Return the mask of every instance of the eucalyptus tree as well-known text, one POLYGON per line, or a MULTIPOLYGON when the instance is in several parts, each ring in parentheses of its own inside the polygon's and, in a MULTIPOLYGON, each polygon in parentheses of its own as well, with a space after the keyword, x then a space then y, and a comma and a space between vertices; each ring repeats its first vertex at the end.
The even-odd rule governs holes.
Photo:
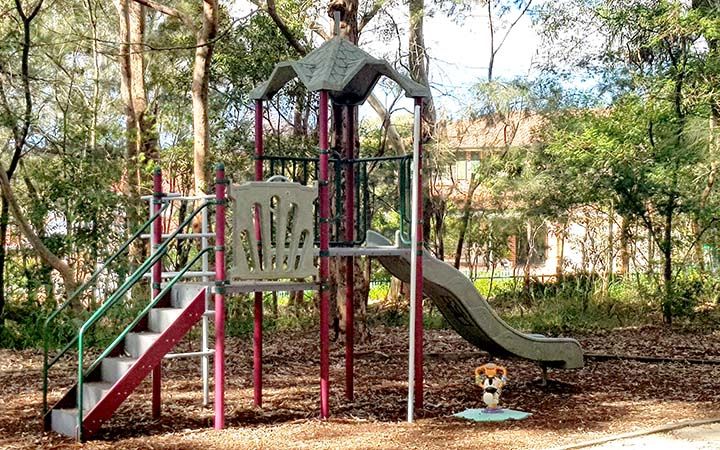
POLYGON ((19 64, 12 65, 4 63, 0 67, 0 76, 5 79, 0 81, 0 106, 2 110, 2 124, 7 132, 7 141, 3 147, 10 150, 10 160, 6 169, 4 162, 0 170, 0 185, 2 189, 2 208, 0 214, 0 287, 0 316, 5 305, 5 281, 4 277, 7 254, 9 221, 11 212, 26 238, 27 238, 45 262, 57 270, 64 280, 66 289, 71 290, 76 284, 75 278, 69 265, 47 249, 28 222, 14 195, 11 182, 21 159, 28 150, 34 120, 33 99, 31 84, 32 79, 30 57, 32 43, 33 25, 43 6, 43 1, 39 0, 30 6, 17 0, 14 6, 14 23, 18 24, 18 28, 6 30, 12 42, 19 42, 19 49, 12 49, 20 52, 19 64))
MULTIPOLYGON (((718 20, 717 11, 701 11, 695 6, 676 1, 659 0, 650 2, 639 1, 622 4, 579 0, 550 6, 543 13, 545 32, 556 58, 564 54, 582 67, 598 81, 610 101, 607 110, 586 116, 587 120, 573 131, 559 129, 551 147, 557 165, 585 179, 587 186, 597 201, 613 202, 618 211, 640 221, 662 253, 663 294, 661 302, 664 320, 671 323, 674 312, 674 267, 678 222, 688 218, 704 221, 703 229, 714 226, 713 211, 717 211, 717 197, 714 186, 717 158, 712 143, 714 139, 712 106, 715 92, 714 73, 708 67, 716 67, 716 56, 708 45, 702 43, 710 30, 717 30, 718 20), (575 15, 581 17, 582 27, 599 31, 603 43, 589 42, 584 52, 566 53, 568 41, 579 44, 578 34, 572 32, 579 24, 564 20, 575 15)), ((550 68, 560 73, 569 68, 552 64, 550 68)))

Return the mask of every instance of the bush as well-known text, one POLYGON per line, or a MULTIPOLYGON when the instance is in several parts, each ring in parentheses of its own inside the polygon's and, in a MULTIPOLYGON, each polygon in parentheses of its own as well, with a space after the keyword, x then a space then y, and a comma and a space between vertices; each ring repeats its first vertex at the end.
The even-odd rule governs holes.
POLYGON ((687 270, 677 274, 673 281, 671 296, 668 300, 662 295, 662 304, 668 308, 673 317, 678 318, 693 318, 700 307, 704 305, 717 304, 717 294, 720 283, 718 279, 707 274, 703 274, 696 270, 687 270))

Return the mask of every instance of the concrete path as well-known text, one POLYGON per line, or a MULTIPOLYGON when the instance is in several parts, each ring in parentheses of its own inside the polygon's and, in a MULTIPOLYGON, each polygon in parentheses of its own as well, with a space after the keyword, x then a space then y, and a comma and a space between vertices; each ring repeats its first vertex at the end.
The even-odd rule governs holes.
POLYGON ((709 424, 693 427, 688 427, 668 432, 648 435, 614 441, 599 445, 588 447, 589 449, 616 450, 661 450, 665 449, 690 450, 720 450, 720 423, 709 424))

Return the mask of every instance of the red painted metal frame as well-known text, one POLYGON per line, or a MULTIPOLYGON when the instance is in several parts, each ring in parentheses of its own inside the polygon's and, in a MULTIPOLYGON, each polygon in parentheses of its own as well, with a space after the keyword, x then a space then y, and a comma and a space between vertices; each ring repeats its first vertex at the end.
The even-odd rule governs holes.
POLYGON ((200 291, 197 295, 170 327, 168 327, 154 343, 111 388, 107 394, 88 412, 83 421, 83 437, 88 438, 99 429, 102 424, 111 417, 117 409, 151 371, 160 364, 165 354, 169 352, 201 318, 204 312, 205 291, 200 291))
MULTIPOLYGON (((423 349, 423 278, 423 250, 424 246, 423 227, 423 202, 422 163, 423 159, 422 130, 422 118, 420 123, 420 142, 418 143, 419 161, 419 169, 417 175, 419 181, 418 186, 418 216, 416 233, 418 237, 418 255, 416 279, 416 298, 414 299, 416 307, 415 328, 416 332, 415 343, 415 372, 414 389, 415 409, 422 409, 424 401, 424 393, 423 382, 424 378, 423 363, 424 352, 423 349)), ((415 105, 420 107, 420 113, 422 117, 423 103, 422 98, 415 98, 415 105)))
POLYGON ((320 283, 320 386, 321 418, 328 418, 330 413, 329 408, 329 295, 328 281, 329 277, 329 227, 330 209, 328 187, 328 167, 329 163, 328 130, 328 91, 319 91, 319 145, 320 149, 319 168, 319 202, 320 212, 319 216, 320 250, 320 267, 319 271, 320 283))
MULTIPOLYGON (((347 242, 353 242, 355 238, 354 232, 355 222, 355 190, 354 167, 350 162, 355 156, 355 129, 354 106, 349 105, 344 108, 346 112, 346 123, 344 136, 346 165, 345 166, 345 238, 347 242)), ((346 289, 345 302, 346 326, 345 345, 345 393, 347 400, 354 401, 354 269, 354 257, 348 255, 345 259, 345 283, 346 289)))
MULTIPOLYGON (((256 292, 254 295, 254 318, 253 341, 253 374, 254 396, 254 405, 257 407, 262 407, 262 364, 263 310, 263 292, 256 292)), ((256 100, 255 105, 255 181, 262 181, 263 177, 263 164, 262 157, 264 153, 263 118, 263 102, 260 100, 256 100)), ((256 211, 255 230, 257 242, 261 242, 260 228, 258 218, 260 213, 256 211)))
POLYGON ((215 257, 215 294, 214 298, 215 308, 215 335, 214 374, 215 391, 214 398, 214 429, 224 429, 225 415, 225 400, 224 396, 225 384, 225 316, 224 285, 226 277, 225 268, 225 222, 226 182, 223 164, 217 164, 216 169, 216 179, 215 188, 216 198, 215 257))
MULTIPOLYGON (((156 419, 160 417, 161 411, 161 403, 162 377, 161 368, 162 364, 158 364, 154 369, 152 375, 152 416, 156 419)), ((153 173, 153 196, 152 200, 151 216, 158 213, 162 206, 162 172, 160 168, 156 167, 153 173)), ((162 259, 158 261, 152 268, 152 298, 156 298, 159 294, 161 290, 162 259)), ((162 238, 162 220, 159 216, 152 225, 151 234, 151 243, 154 252, 160 246, 162 238)))

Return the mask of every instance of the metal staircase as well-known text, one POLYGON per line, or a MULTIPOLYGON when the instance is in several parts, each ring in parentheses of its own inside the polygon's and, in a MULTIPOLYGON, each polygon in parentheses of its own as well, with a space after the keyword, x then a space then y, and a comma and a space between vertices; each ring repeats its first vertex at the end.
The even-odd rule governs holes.
MULTIPOLYGON (((159 170, 156 174, 156 187, 152 199, 150 218, 111 256, 58 308, 46 320, 44 329, 43 410, 45 428, 83 441, 92 436, 149 374, 153 372, 153 412, 159 414, 160 368, 163 357, 183 355, 167 355, 193 326, 203 318, 203 351, 185 355, 208 357, 212 352, 207 350, 207 318, 214 316, 214 311, 209 311, 208 297, 211 284, 208 274, 208 256, 219 248, 208 246, 207 217, 210 207, 225 203, 224 192, 215 198, 211 196, 189 197, 168 196, 161 193, 161 180, 159 170), (108 297, 85 320, 78 318, 77 306, 83 295, 89 295, 100 277, 136 240, 151 237, 152 251, 149 257, 108 297), (95 342, 93 354, 100 350, 98 357, 91 357, 88 348, 93 327, 100 321, 105 325, 109 322, 108 312, 114 307, 127 306, 127 299, 139 290, 132 288, 150 275, 152 293, 140 312, 127 324, 118 324, 124 327, 109 345, 99 349, 95 342), (50 408, 48 398, 50 369, 75 349, 77 359, 77 380, 50 408), (202 246, 181 269, 175 272, 161 273, 162 259, 178 239, 202 238, 202 246), (183 219, 172 233, 162 235, 161 222, 171 202, 178 201, 201 201, 200 205, 183 219), (61 317, 81 324, 77 332, 54 356, 50 358, 50 347, 51 335, 61 317), (203 233, 188 233, 182 232, 202 213, 203 233), (181 282, 188 277, 203 279, 200 283, 181 282), (190 270, 202 262, 203 272, 190 270), (149 228, 153 229, 151 235, 143 234, 149 228)), ((207 377, 204 369, 204 385, 207 377)))
POLYGON ((153 369, 159 365, 164 357, 175 345, 202 317, 205 310, 205 288, 196 285, 179 284, 154 307, 141 317, 136 326, 127 334, 119 345, 84 374, 82 384, 77 383, 49 410, 45 417, 46 428, 77 439, 90 437, 115 411, 153 369), (82 433, 78 425, 79 412, 78 405, 80 401, 82 405, 82 433))

